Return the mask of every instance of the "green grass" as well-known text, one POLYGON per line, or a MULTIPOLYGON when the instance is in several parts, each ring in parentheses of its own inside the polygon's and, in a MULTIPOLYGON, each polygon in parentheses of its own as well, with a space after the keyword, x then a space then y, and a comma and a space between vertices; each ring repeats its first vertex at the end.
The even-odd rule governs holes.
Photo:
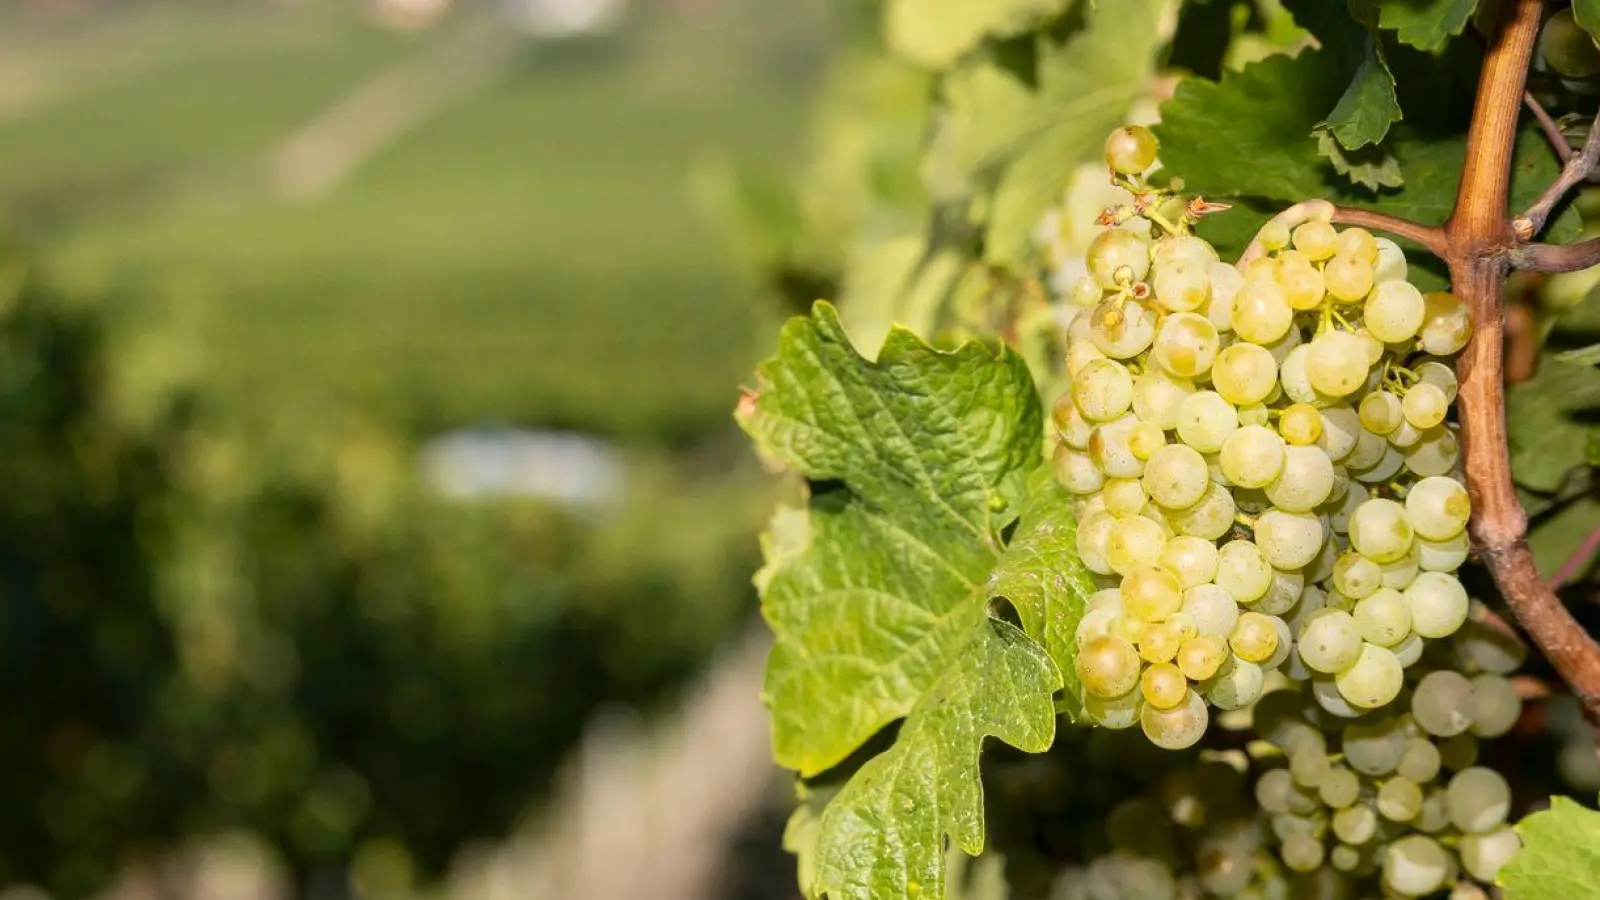
POLYGON ((218 382, 250 403, 336 398, 365 403, 423 403, 446 423, 495 419, 557 424, 631 437, 677 436, 723 420, 771 318, 732 270, 715 228, 695 208, 688 185, 694 167, 716 157, 770 163, 790 156, 804 123, 814 35, 773 0, 718 31, 704 31, 664 16, 600 44, 531 47, 512 76, 452 108, 380 155, 332 196, 304 206, 278 202, 249 180, 253 162, 282 135, 366 77, 418 49, 419 37, 388 35, 324 13, 308 21, 196 12, 197 21, 174 23, 171 11, 123 23, 130 37, 156 47, 227 46, 227 52, 173 53, 77 88, 0 126, 0 199, 26 226, 47 229, 58 267, 81 283, 118 282, 142 286, 134 295, 157 312, 170 289, 205 298, 207 347, 218 382), (194 44, 196 32, 216 34, 215 44, 194 44))

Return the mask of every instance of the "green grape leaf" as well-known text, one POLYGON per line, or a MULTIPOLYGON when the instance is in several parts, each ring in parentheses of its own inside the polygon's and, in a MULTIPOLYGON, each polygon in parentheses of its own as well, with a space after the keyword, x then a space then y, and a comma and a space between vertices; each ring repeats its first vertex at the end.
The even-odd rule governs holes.
POLYGON ((1404 180, 1395 157, 1380 145, 1370 145, 1359 150, 1351 150, 1344 148, 1328 129, 1320 128, 1316 131, 1319 151, 1333 166, 1335 171, 1349 179, 1353 183, 1373 191, 1383 188, 1395 188, 1403 186, 1404 180))
MULTIPOLYGON (((1024 506, 1014 538, 990 578, 987 590, 991 596, 1006 598, 1016 610, 1026 633, 1039 642, 1062 672, 1074 673, 1077 653, 1076 630, 1093 589, 1093 577, 1076 554, 1076 524, 1070 495, 1056 483, 1052 466, 1042 466, 1030 479, 1028 499, 1024 506)), ((1082 707, 1081 689, 1075 677, 1067 678, 1067 712, 1076 719, 1082 707)))
POLYGON ((1011 36, 1030 29, 1065 10, 1073 0, 990 0, 978 3, 967 0, 888 0, 885 7, 885 31, 889 47, 896 53, 919 64, 936 69, 947 68, 989 36, 1011 36))
POLYGON ((985 843, 982 788, 977 769, 982 742, 991 735, 1025 751, 1042 752, 1054 741, 1055 717, 1050 695, 1057 674, 1037 646, 1017 629, 1001 621, 985 618, 942 676, 910 713, 893 747, 866 763, 824 809, 818 826, 813 897, 827 896, 833 900, 880 900, 892 897, 941 899, 944 895, 944 836, 948 834, 966 854, 976 856, 985 843))
POLYGON ((1313 0, 1287 0, 1285 4, 1298 24, 1311 32, 1325 52, 1338 64, 1339 79, 1348 84, 1323 123, 1345 150, 1356 150, 1381 141, 1392 125, 1403 117, 1396 91, 1395 77, 1390 69, 1381 43, 1369 27, 1355 17, 1347 4, 1313 0))
POLYGON ((1560 487, 1570 469, 1587 464, 1587 446, 1600 424, 1600 369, 1563 361, 1558 357, 1544 360, 1535 378, 1511 388, 1507 398, 1508 429, 1513 474, 1518 484, 1528 489, 1549 492, 1560 487))
POLYGON ((1576 23, 1592 37, 1600 36, 1600 0, 1573 0, 1572 9, 1576 23))
POLYGON ((1562 362, 1574 365, 1600 365, 1600 344, 1595 344, 1586 347, 1555 353, 1554 358, 1562 362))
POLYGON ((972 342, 948 353, 937 351, 904 329, 892 329, 875 363, 854 351, 831 304, 785 326, 778 354, 758 369, 758 386, 740 405, 738 419, 764 456, 805 476, 812 484, 809 508, 780 512, 765 539, 767 563, 757 578, 766 615, 777 639, 769 661, 766 693, 774 718, 774 745, 779 762, 810 776, 837 763, 883 726, 907 714, 987 618, 987 581, 1004 550, 1001 535, 1025 491, 1027 475, 1039 466, 1042 443, 1042 409, 1022 358, 972 342))
POLYGON ((1478 5, 1478 0, 1375 0, 1378 11, 1378 24, 1380 28, 1395 31, 1400 41, 1427 52, 1442 50, 1449 39, 1462 33, 1478 5))
MULTIPOLYGON (((1213 197, 1260 197, 1288 203, 1319 196, 1345 206, 1375 209, 1428 224, 1441 223, 1450 212, 1465 153, 1465 134, 1440 134, 1403 122, 1393 125, 1384 143, 1406 176, 1404 188, 1375 193, 1343 182, 1318 147, 1316 110, 1330 107, 1337 101, 1337 64, 1329 50, 1321 49, 1292 56, 1273 56, 1227 75, 1218 83, 1189 78, 1162 107, 1162 123, 1156 127, 1166 168, 1185 179, 1189 189, 1213 197)), ((1520 208, 1532 203, 1557 172, 1557 166, 1537 128, 1530 125, 1520 134, 1512 175, 1512 206, 1520 208)), ((1547 238, 1558 243, 1578 235, 1578 217, 1570 209, 1549 226, 1547 238)))
POLYGON ((1600 877, 1600 813, 1585 807, 1568 797, 1552 797, 1550 808, 1525 817, 1515 827, 1524 845, 1498 873, 1495 883, 1503 889, 1506 900, 1564 900, 1594 896, 1596 880, 1600 877))
POLYGON ((808 894, 835 898, 942 897, 945 835, 970 856, 982 851, 984 837, 978 759, 984 738, 993 736, 1026 751, 1041 752, 1053 742, 1057 690, 1068 687, 1067 708, 1081 701, 1076 684, 1063 685, 1073 659, 1071 639, 1094 583, 1076 557, 1071 501, 1041 462, 1043 413, 1024 362, 1010 350, 972 343, 941 353, 902 328, 893 329, 874 362, 855 352, 833 307, 819 302, 810 318, 792 320, 783 330, 778 354, 758 368, 758 386, 743 399, 736 417, 768 460, 797 471, 810 481, 808 508, 779 510, 763 540, 766 564, 756 578, 774 639, 765 688, 777 759, 808 777, 836 766, 892 720, 905 717, 891 747, 866 762, 822 809, 792 819, 788 839, 803 855, 808 894), (989 614, 996 597, 1012 603, 1023 630, 989 614))
MULTIPOLYGON (((1531 517, 1528 539, 1538 570, 1548 576, 1556 572, 1565 561, 1581 547, 1600 521, 1600 500, 1586 495, 1580 495, 1557 504, 1554 508, 1531 517)), ((1528 494, 1524 503, 1529 506, 1543 503, 1542 496, 1528 494)), ((1591 448, 1600 435, 1598 430, 1591 439, 1591 448)))
POLYGON ((948 76, 945 86, 955 137, 953 155, 977 183, 993 189, 987 209, 985 257, 990 262, 1020 270, 1028 255, 1031 237, 1043 212, 1060 197, 1076 168, 1101 154, 1107 134, 1124 121, 1134 103, 1147 94, 1157 53, 1171 35, 1176 19, 1173 0, 1119 0, 1114 10, 1105 7, 1090 15, 1087 25, 1062 44, 1044 36, 1037 40, 1037 70, 1031 82, 993 58, 974 59, 948 76))

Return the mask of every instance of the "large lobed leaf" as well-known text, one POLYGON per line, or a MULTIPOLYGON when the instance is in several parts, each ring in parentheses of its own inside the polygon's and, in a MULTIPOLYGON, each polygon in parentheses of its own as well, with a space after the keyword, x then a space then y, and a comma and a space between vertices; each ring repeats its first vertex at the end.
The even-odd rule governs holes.
POLYGON ((1503 889, 1505 900, 1570 900, 1595 896, 1597 881, 1600 877, 1600 814, 1566 797, 1556 796, 1549 809, 1526 817, 1515 827, 1524 845, 1498 873, 1496 883, 1503 889))
MULTIPOLYGON (((1226 75, 1219 83, 1189 78, 1162 108, 1162 122, 1157 128, 1164 164, 1193 190, 1215 197, 1256 197, 1286 203, 1320 196, 1345 206, 1376 209, 1424 223, 1440 223, 1449 214, 1465 154, 1465 130, 1443 131, 1436 110, 1433 122, 1394 124, 1384 143, 1406 176, 1403 189, 1375 192, 1346 184, 1318 148, 1319 111, 1335 105, 1341 94, 1336 55, 1327 48, 1271 57, 1226 75)), ((1520 136, 1512 176, 1512 205, 1520 208, 1533 202, 1557 172, 1557 165, 1536 128, 1529 126, 1520 136)), ((1577 218, 1570 210, 1549 225, 1547 237, 1557 243, 1577 235, 1577 218)))
POLYGON ((1479 0, 1372 0, 1378 11, 1378 23, 1381 28, 1397 31, 1398 40, 1422 50, 1432 52, 1442 49, 1450 38, 1462 33, 1477 7, 1479 0))
POLYGON ((1313 34, 1337 70, 1336 84, 1347 84, 1323 123, 1344 150, 1358 150, 1383 140, 1391 125, 1402 118, 1395 82, 1380 41, 1369 27, 1356 19, 1348 5, 1324 0, 1286 0, 1285 7, 1291 11, 1296 22, 1313 34))
MULTIPOLYGON (((987 735, 1032 752, 1048 748, 1054 734, 1054 694, 1072 672, 1071 637, 1093 584, 1076 557, 1070 499, 1040 469, 1043 415, 1024 362, 1012 352, 971 343, 950 352, 937 351, 903 329, 892 330, 875 362, 854 351, 832 306, 821 303, 810 318, 792 320, 783 331, 778 354, 760 367, 758 385, 742 402, 737 418, 766 458, 805 475, 812 489, 806 510, 781 510, 764 541, 766 565, 756 579, 775 639, 764 696, 772 712, 774 749, 780 763, 810 777, 838 764, 888 723, 906 717, 892 748, 866 763, 806 826, 808 893, 833 897, 942 897, 944 834, 972 854, 983 846, 978 754, 987 735), (1027 633, 990 615, 992 598, 1008 598, 1027 633)), ((1068 708, 1079 699, 1073 684, 1068 708)))
POLYGON ((1518 484, 1533 490, 1549 492, 1561 487, 1570 469, 1587 464, 1590 439, 1600 431, 1600 368, 1555 357, 1544 359, 1535 378, 1511 388, 1507 400, 1508 429, 1513 472, 1518 484))

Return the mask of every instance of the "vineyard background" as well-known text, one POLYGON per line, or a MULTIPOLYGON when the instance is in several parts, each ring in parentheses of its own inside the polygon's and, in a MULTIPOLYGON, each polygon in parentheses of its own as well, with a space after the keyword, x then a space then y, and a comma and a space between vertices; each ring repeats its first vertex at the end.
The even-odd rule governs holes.
POLYGON ((785 315, 728 248, 727 174, 780 173, 798 159, 830 33, 841 25, 819 2, 708 0, 673 2, 49 2, 0 6, 0 214, 5 248, 0 324, 0 476, 9 496, 0 520, 4 714, 0 723, 0 897, 143 899, 616 897, 621 877, 663 898, 791 896, 793 866, 775 848, 786 791, 771 769, 757 687, 764 639, 752 623, 756 532, 779 488, 753 462, 728 419, 733 393, 785 315))

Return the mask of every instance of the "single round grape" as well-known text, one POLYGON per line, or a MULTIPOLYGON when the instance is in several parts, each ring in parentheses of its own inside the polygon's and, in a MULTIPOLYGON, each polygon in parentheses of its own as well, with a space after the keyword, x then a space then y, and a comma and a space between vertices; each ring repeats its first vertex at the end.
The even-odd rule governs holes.
POLYGON ((1080 648, 1094 638, 1115 634, 1122 614, 1119 610, 1109 609, 1089 609, 1081 619, 1075 632, 1075 643, 1080 648))
POLYGON ((1229 649, 1223 638, 1207 633, 1200 633, 1189 639, 1178 650, 1175 661, 1180 671, 1190 680, 1197 682, 1204 681, 1214 676, 1229 656, 1229 649))
POLYGON ((1378 564, 1354 551, 1349 551, 1340 556, 1334 567, 1332 578, 1334 587, 1347 597, 1358 601, 1370 596, 1381 587, 1382 571, 1378 564))
POLYGON ((1442 786, 1433 786, 1426 791, 1422 812, 1410 825, 1416 830, 1428 834, 1438 834, 1450 827, 1446 788, 1442 786))
POLYGON ((1432 476, 1420 480, 1412 486, 1406 497, 1405 504, 1408 516, 1417 535, 1431 541, 1444 541, 1460 535, 1465 529, 1471 514, 1471 502, 1465 487, 1453 478, 1432 476))
POLYGON ((1168 623, 1155 623, 1146 626, 1136 644, 1141 659, 1150 663, 1169 663, 1174 659, 1183 642, 1182 634, 1178 628, 1168 623))
POLYGON ((1471 617, 1455 635, 1452 648, 1456 657, 1465 664, 1461 667, 1468 670, 1478 670, 1499 675, 1509 675, 1519 669, 1526 657, 1526 647, 1516 638, 1483 624, 1481 620, 1489 610, 1480 601, 1473 601, 1471 617))
POLYGON ((1150 498, 1162 506, 1171 509, 1182 509, 1192 506, 1201 499, 1210 483, 1207 464, 1199 452, 1184 444, 1167 444, 1155 451, 1147 461, 1142 480, 1143 488, 1150 498))
POLYGON ((1265 673, 1261 666, 1234 655, 1229 658, 1212 678, 1205 681, 1201 687, 1211 704, 1222 710, 1242 709, 1258 700, 1264 689, 1265 673))
POLYGON ((1553 72, 1568 79, 1588 79, 1600 73, 1600 51, 1587 31, 1578 24, 1571 8, 1562 8, 1546 21, 1539 38, 1539 55, 1553 72))
POLYGON ((1483 833, 1497 828, 1505 823, 1510 809, 1510 788, 1504 777, 1494 770, 1475 766, 1456 772, 1447 786, 1447 799, 1452 824, 1464 832, 1483 833))
POLYGON ((1270 395, 1278 380, 1279 363, 1267 349, 1253 343, 1239 342, 1227 347, 1218 353, 1210 370, 1213 386, 1223 399, 1236 406, 1246 406, 1259 403, 1270 395))
POLYGON ((1403 558, 1412 547, 1414 531, 1404 507, 1391 500, 1378 498, 1368 500, 1360 505, 1350 517, 1349 536, 1352 546, 1363 555, 1380 564, 1393 562, 1403 558))
POLYGON ((1300 834, 1289 837, 1282 846, 1280 853, 1285 865, 1294 872, 1306 873, 1314 871, 1322 864, 1324 857, 1324 847, 1321 841, 1308 835, 1300 834))
POLYGON ((1125 478, 1112 478, 1106 480, 1100 495, 1105 499, 1106 510, 1119 517, 1127 517, 1139 514, 1145 507, 1148 499, 1141 481, 1137 479, 1125 478))
POLYGON ((1120 587, 1124 609, 1129 614, 1147 622, 1161 622, 1178 612, 1182 605, 1182 587, 1176 576, 1152 564, 1132 570, 1123 578, 1120 587))
POLYGON ((1310 351, 1309 345, 1299 344, 1289 351, 1279 364, 1279 379, 1282 390, 1292 401, 1317 406, 1323 405, 1328 399, 1319 394, 1312 385, 1306 369, 1306 364, 1310 351))
POLYGON ((1341 461, 1351 473, 1366 470, 1380 463, 1390 448, 1389 443, 1383 436, 1377 435, 1360 427, 1358 422, 1352 448, 1341 461))
POLYGON ((1441 737, 1448 737, 1465 732, 1471 725, 1475 702, 1473 684, 1464 676, 1448 669, 1428 673, 1418 684, 1412 696, 1411 710, 1415 721, 1427 733, 1441 737))
POLYGON ((1144 516, 1135 516, 1117 520, 1107 535, 1105 555, 1107 562, 1113 571, 1120 575, 1126 576, 1138 571, 1155 567, 1165 546, 1166 536, 1158 523, 1144 516))
POLYGON ((1313 220, 1296 227, 1293 232, 1293 243, 1295 248, 1314 261, 1324 260, 1333 255, 1337 238, 1335 229, 1330 223, 1317 220, 1313 220))
POLYGON ((1405 452, 1405 468, 1419 476, 1440 476, 1449 473, 1457 467, 1460 451, 1458 437, 1449 425, 1441 425, 1423 432, 1420 440, 1405 452))
POLYGON ((1259 663, 1271 657, 1278 647, 1279 641, 1279 633, 1273 617, 1251 611, 1241 614, 1233 632, 1229 638, 1229 644, 1234 654, 1240 658, 1250 662, 1259 663))
POLYGON ((1373 235, 1365 229, 1358 227, 1350 227, 1339 231, 1335 239, 1334 248, 1336 256, 1344 256, 1353 258, 1369 266, 1376 266, 1379 259, 1379 244, 1373 235))
POLYGON ((1387 437, 1389 444, 1396 448, 1404 450, 1413 447, 1422 439, 1424 432, 1413 425, 1408 421, 1403 420, 1387 437))
POLYGON ((1305 589, 1305 577, 1299 570, 1287 570, 1274 568, 1268 590, 1253 605, 1255 611, 1272 616, 1281 616, 1295 607, 1305 589))
POLYGON ((1353 621, 1365 640, 1382 647, 1394 647, 1412 630, 1411 612, 1403 594, 1390 588, 1381 588, 1356 603, 1353 612, 1353 621))
POLYGON ((1192 258, 1178 258, 1159 262, 1154 269, 1151 286, 1158 303, 1169 312, 1188 312, 1197 310, 1206 305, 1211 296, 1211 281, 1208 271, 1215 262, 1192 258))
POLYGON ((1384 884, 1391 890, 1403 897, 1420 897, 1433 893, 1443 887, 1452 869, 1450 854, 1438 842, 1427 836, 1413 834, 1401 838, 1388 845, 1383 854, 1382 875, 1384 884))
POLYGON ((1077 674, 1086 693, 1105 698, 1118 697, 1134 689, 1139 680, 1141 663, 1133 644, 1119 637, 1107 636, 1091 640, 1081 648, 1076 663, 1077 674))
POLYGON ((1279 426, 1280 432, 1291 445, 1302 446, 1313 445, 1322 434, 1322 419, 1317 409, 1309 404, 1297 403, 1284 409, 1280 415, 1279 426))
POLYGON ((1277 476, 1265 488, 1267 496, 1275 506, 1289 513, 1307 513, 1326 502, 1334 489, 1336 478, 1333 465, 1321 448, 1313 446, 1291 446, 1285 448, 1282 466, 1277 476))
POLYGON ((1140 689, 1148 705, 1161 710, 1171 709, 1183 701, 1188 692, 1188 680, 1177 666, 1169 662, 1159 662, 1145 668, 1140 679, 1140 689))
POLYGON ((1168 540, 1160 560, 1160 566, 1177 577, 1185 590, 1210 582, 1217 572, 1218 550, 1212 542, 1194 537, 1181 535, 1168 540))
POLYGON ((1440 572, 1421 572, 1404 591, 1404 598, 1410 610, 1413 630, 1423 638, 1443 638, 1455 633, 1465 621, 1470 609, 1470 601, 1463 586, 1452 574, 1440 572))
POLYGON ((1432 741, 1424 738, 1409 738, 1406 743, 1405 752, 1397 768, 1397 773, 1403 778, 1420 785, 1432 781, 1439 773, 1441 766, 1441 755, 1432 741))
POLYGON ((1310 563, 1321 549, 1324 538, 1324 528, 1320 518, 1312 514, 1287 512, 1273 508, 1260 516, 1257 521, 1255 531, 1256 544, 1271 565, 1282 570, 1298 569, 1310 563))
POLYGON ((1394 241, 1383 237, 1376 237, 1374 242, 1378 249, 1378 257, 1375 265, 1377 281, 1404 280, 1407 276, 1407 265, 1404 252, 1394 241))
POLYGON ((1239 337, 1256 344, 1270 344, 1282 338, 1288 331, 1293 322, 1294 310, 1289 305, 1282 289, 1275 281, 1265 278, 1247 279, 1234 297, 1231 310, 1231 326, 1239 337))
POLYGON ((1223 473, 1236 485, 1248 488, 1265 488, 1282 470, 1285 457, 1285 444, 1282 438, 1270 429, 1259 425, 1245 425, 1232 432, 1224 441, 1219 452, 1219 460, 1223 473))
POLYGON ((1408 668, 1420 660, 1425 643, 1422 638, 1413 632, 1389 649, 1393 652, 1403 668, 1408 668))
POLYGON ((1366 711, 1350 704, 1339 691, 1334 676, 1314 675, 1310 680, 1312 697, 1317 706, 1325 712, 1341 719, 1357 719, 1366 711))
POLYGON ((1158 451, 1167 444, 1164 431, 1152 423, 1140 421, 1128 431, 1128 448, 1133 457, 1141 462, 1146 462, 1158 451))
POLYGON ((1449 400, 1442 389, 1435 385, 1427 383, 1419 383, 1409 388, 1402 401, 1402 412, 1407 422, 1419 429, 1431 428, 1443 422, 1449 406, 1449 400))
POLYGON ((1485 673, 1471 678, 1474 700, 1471 731, 1477 737, 1488 739, 1497 738, 1509 732, 1521 716, 1522 702, 1513 684, 1503 676, 1485 673))
POLYGON ((1304 254, 1297 251, 1290 251, 1278 256, 1276 277, 1287 301, 1293 309, 1303 311, 1313 310, 1320 306, 1326 293, 1326 288, 1323 274, 1304 254))
POLYGON ((1075 549, 1079 558, 1090 571, 1102 575, 1112 574, 1112 570, 1106 556, 1110 532, 1120 520, 1108 513, 1097 513, 1083 518, 1080 522, 1075 540, 1075 549))
POLYGON ((1372 335, 1379 340, 1388 343, 1397 343, 1412 340, 1424 324, 1425 301, 1421 292, 1407 281, 1384 281, 1375 285, 1365 303, 1363 322, 1372 335))
POLYGON ((1298 646, 1300 656, 1309 668, 1321 673, 1336 674, 1349 668, 1360 658, 1363 640, 1354 620, 1348 613, 1335 610, 1326 610, 1307 622, 1300 632, 1298 646))
POLYGON ((1206 583, 1185 590, 1182 613, 1190 617, 1199 634, 1212 636, 1224 640, 1231 634, 1239 616, 1239 608, 1232 595, 1216 584, 1206 583))
POLYGON ((1321 781, 1319 787, 1319 795, 1325 805, 1333 809, 1341 809, 1354 803, 1359 799, 1361 786, 1359 778, 1355 772, 1343 766, 1333 766, 1321 781))
POLYGON ((1420 329, 1419 343, 1423 351, 1434 356, 1447 356, 1455 354, 1465 347, 1473 332, 1473 328, 1470 311, 1462 300, 1454 294, 1442 291, 1425 294, 1424 321, 1420 329))
POLYGON ((1170 709, 1160 709, 1146 703, 1141 712, 1140 721, 1143 732, 1155 746, 1170 750, 1178 750, 1193 746, 1204 734, 1210 719, 1205 700, 1196 692, 1187 690, 1184 701, 1170 709))
POLYGON ((1289 753, 1291 776, 1297 785, 1310 790, 1317 790, 1332 770, 1332 766, 1325 747, 1306 746, 1289 753))
POLYGON ((1118 418, 1129 410, 1133 395, 1133 379, 1124 365, 1111 359, 1097 359, 1086 365, 1075 377, 1072 391, 1074 401, 1087 419, 1098 422, 1110 421, 1118 418))
POLYGON ((1404 777, 1397 777, 1386 780, 1380 787, 1375 800, 1379 814, 1390 821, 1401 822, 1410 821, 1420 814, 1423 803, 1423 794, 1418 784, 1404 777))
POLYGON ((1262 773, 1255 783, 1254 794, 1257 804, 1266 812, 1272 815, 1283 815, 1289 813, 1289 797, 1294 788, 1293 781, 1289 771, 1283 768, 1274 768, 1262 773))
POLYGON ((1480 748, 1478 739, 1470 733, 1464 733, 1438 742, 1443 767, 1453 771, 1461 771, 1471 766, 1476 762, 1480 748))
POLYGON ((1450 366, 1436 360, 1427 360, 1413 365, 1412 370, 1420 382, 1434 385, 1444 392, 1448 402, 1454 403, 1459 389, 1459 382, 1454 371, 1450 366))
POLYGON ((1306 359, 1306 372, 1314 389, 1320 393, 1333 397, 1345 397, 1360 388, 1367 378, 1370 366, 1367 361, 1366 348, 1361 339, 1347 332, 1330 331, 1317 335, 1310 343, 1310 350, 1306 359))
POLYGON ((1098 304, 1104 297, 1104 292, 1092 275, 1085 274, 1074 280, 1068 295, 1071 303, 1075 306, 1089 308, 1098 304))
POLYGON ((1263 553, 1253 542, 1237 538, 1222 546, 1219 551, 1216 584, 1228 592, 1240 604, 1252 603, 1261 598, 1271 585, 1272 569, 1263 553))
POLYGON ((1365 863, 1361 849, 1350 845, 1341 843, 1333 847, 1328 854, 1329 862, 1335 870, 1345 873, 1353 873, 1365 863))
POLYGON ((1136 417, 1128 415, 1109 423, 1097 425, 1090 433, 1087 451, 1096 464, 1108 477, 1134 478, 1142 475, 1143 461, 1133 453, 1129 442, 1142 423, 1136 417))
POLYGON ((1136 356, 1148 348, 1154 339, 1157 320, 1155 312, 1136 301, 1113 295, 1089 313, 1090 337, 1096 347, 1109 357, 1116 359, 1124 359, 1136 356))
POLYGON ((1237 508, 1231 492, 1223 486, 1214 483, 1209 486, 1199 502, 1186 509, 1169 512, 1169 518, 1174 529, 1181 534, 1214 541, 1225 535, 1233 526, 1237 512, 1237 508))
POLYGON ((1344 671, 1335 676, 1335 682, 1341 695, 1354 706, 1366 709, 1374 709, 1393 701, 1398 695, 1403 684, 1403 668, 1393 653, 1389 650, 1371 643, 1365 643, 1357 662, 1344 671))
POLYGON ((1233 301, 1244 282, 1243 276, 1237 268, 1225 262, 1219 262, 1208 265, 1207 272, 1211 285, 1211 297, 1205 308, 1206 315, 1218 329, 1219 333, 1232 332, 1232 311, 1233 301))
POLYGON ((1105 481, 1104 475, 1089 456, 1066 445, 1062 444, 1057 446, 1051 458, 1056 479, 1066 490, 1078 495, 1091 494, 1101 490, 1105 481))
POLYGON ((1118 730, 1129 728, 1137 723, 1144 704, 1141 692, 1135 687, 1123 695, 1109 698, 1100 697, 1092 693, 1086 693, 1084 704, 1085 715, 1094 724, 1107 729, 1118 730))
POLYGON ((1074 343, 1069 346, 1066 354, 1065 363, 1068 374, 1075 378, 1091 363, 1100 360, 1106 360, 1111 359, 1095 345, 1092 340, 1074 343))
POLYGON ((1160 324, 1151 351, 1151 359, 1167 372, 1177 377, 1190 378, 1209 372, 1220 347, 1216 328, 1207 318, 1191 313, 1175 313, 1167 316, 1160 324))
POLYGON ((1350 304, 1360 302, 1372 291, 1376 272, 1371 262, 1350 255, 1336 254, 1326 265, 1323 274, 1327 292, 1340 302, 1350 304))
POLYGON ((1135 378, 1133 384, 1132 409, 1140 420, 1166 430, 1175 429, 1179 407, 1184 399, 1195 391, 1193 384, 1186 379, 1177 379, 1151 366, 1135 378))
POLYGON ((1379 818, 1375 810, 1364 804, 1357 803, 1340 809, 1334 814, 1330 824, 1335 835, 1343 842, 1354 845, 1364 844, 1376 834, 1379 823, 1379 818))
POLYGON ((1374 391, 1364 396, 1359 405, 1359 415, 1362 426, 1373 433, 1387 436, 1396 430, 1404 420, 1402 399, 1388 391, 1374 391))
POLYGON ((1508 863, 1521 847, 1521 841, 1512 827, 1501 827, 1479 834, 1470 834, 1462 836, 1458 849, 1463 867, 1473 878, 1488 883, 1493 882, 1501 868, 1508 863))
POLYGON ((1413 582, 1420 570, 1420 549, 1414 544, 1406 556, 1392 563, 1386 563, 1382 565, 1383 575, 1383 587, 1395 590, 1403 590, 1413 582))
POLYGON ((1117 276, 1118 270, 1125 267, 1131 274, 1131 281, 1143 281, 1148 272, 1150 264, 1150 252, 1146 241, 1133 231, 1121 228, 1110 228, 1097 235, 1090 244, 1086 256, 1086 261, 1090 273, 1104 290, 1116 290, 1119 286, 1117 276))
POLYGON ((1105 145, 1105 159, 1114 172, 1124 175, 1139 175, 1154 164, 1158 149, 1158 141, 1148 128, 1138 125, 1130 125, 1119 128, 1112 132, 1105 145))
POLYGON ((1226 438, 1239 427, 1236 408, 1214 391, 1198 391, 1184 398, 1178 408, 1175 427, 1182 442, 1202 453, 1211 453, 1219 451, 1226 438))
POLYGON ((1453 572, 1461 567, 1466 561, 1469 555, 1469 542, 1466 532, 1464 531, 1444 541, 1435 542, 1419 538, 1416 545, 1419 555, 1419 565, 1422 571, 1453 572))
POLYGON ((1058 403, 1058 408, 1061 404, 1069 407, 1069 411, 1057 422, 1059 435, 1065 444, 1077 450, 1086 450, 1095 424, 1085 419, 1072 400, 1070 391, 1061 398, 1064 403, 1058 403))

